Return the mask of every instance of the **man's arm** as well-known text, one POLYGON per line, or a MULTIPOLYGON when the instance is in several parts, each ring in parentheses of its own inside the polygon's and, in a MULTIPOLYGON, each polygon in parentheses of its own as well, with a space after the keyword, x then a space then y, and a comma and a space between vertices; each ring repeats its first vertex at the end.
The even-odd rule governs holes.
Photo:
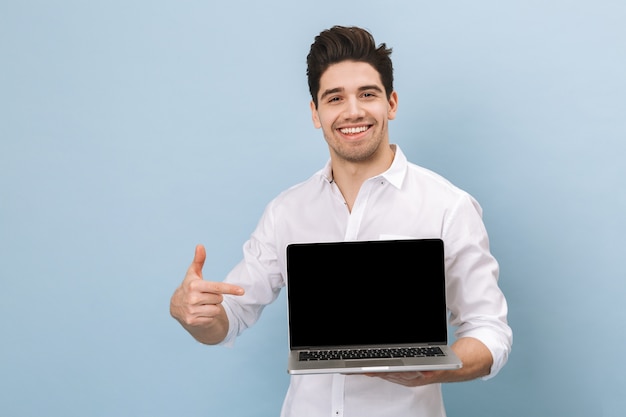
POLYGON ((451 347, 463 363, 463 367, 456 370, 448 370, 415 372, 375 373, 366 374, 369 376, 379 377, 388 381, 411 387, 421 386, 434 383, 458 382, 471 380, 485 376, 489 374, 493 361, 492 355, 487 347, 477 339, 469 337, 465 337, 457 340, 451 347))
POLYGON ((228 332, 229 324, 227 316, 222 304, 224 294, 243 295, 244 291, 241 287, 225 283, 206 281, 202 279, 202 270, 206 257, 206 251, 202 245, 197 245, 195 252, 194 259, 190 266, 182 283, 176 290, 170 300, 170 313, 195 339, 204 344, 217 344, 224 340, 228 332))

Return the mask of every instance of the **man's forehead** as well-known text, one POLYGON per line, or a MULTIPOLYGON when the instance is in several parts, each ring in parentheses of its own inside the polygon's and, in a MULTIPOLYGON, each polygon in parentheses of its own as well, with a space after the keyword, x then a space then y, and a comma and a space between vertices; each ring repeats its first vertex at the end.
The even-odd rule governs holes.
POLYGON ((325 91, 334 90, 343 91, 352 89, 357 90, 364 87, 370 87, 375 86, 384 91, 380 75, 376 69, 368 63, 351 61, 344 61, 339 63, 330 65, 324 72, 320 79, 320 92, 322 95, 325 91))

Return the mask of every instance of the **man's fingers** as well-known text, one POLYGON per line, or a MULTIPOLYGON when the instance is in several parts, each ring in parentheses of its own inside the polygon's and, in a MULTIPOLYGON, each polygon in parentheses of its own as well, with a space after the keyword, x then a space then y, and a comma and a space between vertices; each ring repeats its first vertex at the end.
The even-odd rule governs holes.
POLYGON ((202 271, 206 257, 206 251, 203 245, 198 244, 195 249, 194 258, 190 266, 188 271, 188 275, 192 274, 202 278, 202 271))
POLYGON ((219 282, 206 281, 202 280, 202 271, 206 258, 206 251, 203 245, 200 244, 196 246, 195 251, 194 258, 189 268, 185 279, 191 287, 190 288, 203 293, 239 295, 243 295, 245 291, 241 287, 231 284, 219 282))
POLYGON ((241 287, 232 284, 221 282, 204 281, 198 284, 199 285, 198 289, 202 292, 216 294, 226 294, 235 295, 239 296, 244 294, 244 289, 241 287))

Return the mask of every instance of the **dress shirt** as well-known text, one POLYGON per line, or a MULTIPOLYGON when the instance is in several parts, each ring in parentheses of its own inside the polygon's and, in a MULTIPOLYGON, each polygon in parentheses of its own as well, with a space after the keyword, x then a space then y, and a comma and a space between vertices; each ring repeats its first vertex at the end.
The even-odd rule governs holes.
MULTIPOLYGON (((350 212, 337 185, 333 182, 330 162, 321 170, 307 180, 284 191, 268 204, 256 228, 243 248, 244 258, 228 275, 225 281, 245 288, 245 295, 240 297, 226 296, 223 303, 229 322, 229 331, 222 345, 232 345, 237 335, 256 322, 265 306, 275 300, 285 285, 286 269, 286 246, 291 243, 410 238, 440 238, 444 241, 447 303, 451 325, 455 330, 455 337, 474 337, 486 345, 493 357, 493 364, 488 378, 493 377, 506 362, 512 344, 512 332, 507 323, 507 303, 498 285, 498 263, 490 253, 487 233, 482 220, 482 209, 472 197, 435 173, 409 162, 398 145, 393 145, 395 156, 389 170, 364 182, 350 212)), ((445 413, 440 384, 409 388, 373 377, 332 374, 292 376, 282 410, 281 417, 356 417, 385 416, 404 417, 415 416, 444 417, 445 413)), ((320 299, 320 309, 325 302, 320 299)))

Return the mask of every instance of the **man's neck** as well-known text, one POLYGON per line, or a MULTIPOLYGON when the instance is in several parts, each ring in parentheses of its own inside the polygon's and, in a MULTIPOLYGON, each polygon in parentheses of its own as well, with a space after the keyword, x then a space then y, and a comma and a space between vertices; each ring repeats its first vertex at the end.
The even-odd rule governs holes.
POLYGON ((359 162, 353 162, 331 157, 331 161, 333 180, 337 185, 341 192, 350 210, 351 211, 362 184, 368 179, 385 172, 392 164, 395 154, 395 146, 391 145, 386 145, 382 152, 376 155, 375 159, 359 162))

